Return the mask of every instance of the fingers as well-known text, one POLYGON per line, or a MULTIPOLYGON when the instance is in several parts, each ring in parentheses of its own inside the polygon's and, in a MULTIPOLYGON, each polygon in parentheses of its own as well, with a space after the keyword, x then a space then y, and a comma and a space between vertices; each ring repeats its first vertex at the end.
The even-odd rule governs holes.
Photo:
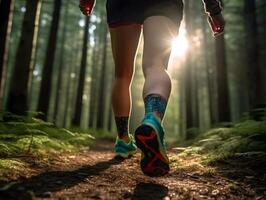
POLYGON ((86 16, 90 15, 90 11, 87 9, 85 9, 87 8, 81 5, 79 5, 79 7, 82 13, 86 16))
POLYGON ((91 0, 80 0, 80 2, 79 7, 82 13, 86 16, 90 15, 93 9, 95 1, 91 0))
POLYGON ((219 15, 210 16, 208 17, 208 21, 211 28, 213 32, 213 35, 216 36, 222 34, 224 32, 225 22, 224 18, 223 18, 222 14, 217 14, 219 15))

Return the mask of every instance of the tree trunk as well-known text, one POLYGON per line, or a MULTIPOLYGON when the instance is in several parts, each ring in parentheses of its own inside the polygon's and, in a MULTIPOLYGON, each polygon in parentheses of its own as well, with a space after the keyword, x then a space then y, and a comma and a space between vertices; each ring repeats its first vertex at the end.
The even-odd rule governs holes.
POLYGON ((93 128, 94 126, 95 113, 96 109, 95 110, 96 100, 97 100, 95 95, 96 89, 96 79, 98 75, 98 69, 97 71, 99 57, 99 53, 97 52, 100 48, 99 49, 100 40, 98 36, 95 36, 95 46, 93 50, 92 65, 92 72, 90 88, 90 94, 89 111, 89 123, 88 123, 89 128, 93 128))
POLYGON ((7 59, 8 55, 9 43, 10 36, 12 24, 13 15, 14 1, 12 0, 7 0, 5 1, 1 1, 0 4, 0 25, 1 23, 0 30, 0 109, 2 109, 4 91, 3 91, 6 78, 7 59))
POLYGON ((105 25, 104 34, 104 39, 103 56, 103 60, 101 68, 100 86, 99 89, 98 106, 97 115, 97 119, 96 128, 101 129, 105 128, 104 127, 105 106, 105 93, 106 75, 106 66, 107 48, 107 41, 108 43, 107 36, 107 28, 105 25))
MULTIPOLYGON (((74 63, 70 63, 73 65, 67 65, 68 72, 66 73, 68 74, 67 77, 67 84, 66 89, 67 89, 65 97, 66 99, 65 106, 64 106, 63 127, 66 127, 67 125, 68 113, 68 109, 70 100, 71 86, 71 78, 72 66, 74 66, 74 63)), ((72 58, 73 60, 73 57, 72 58)))
MULTIPOLYGON (((193 77, 197 75, 193 73, 192 52, 192 48, 193 50, 192 44, 191 44, 186 56, 185 71, 185 94, 186 114, 186 129, 189 129, 194 127, 198 127, 199 120, 198 119, 198 107, 197 94, 197 90, 196 85, 197 85, 195 77, 193 77)), ((193 33, 192 28, 192 20, 193 18, 191 10, 191 5, 192 1, 187 0, 185 3, 185 19, 188 36, 189 41, 191 41, 190 39, 193 33)))
POLYGON ((250 109, 253 109, 262 105, 260 104, 264 104, 266 103, 262 96, 262 88, 263 80, 262 73, 261 73, 258 59, 259 55, 258 34, 257 22, 256 15, 256 5, 255 0, 245 0, 244 3, 244 9, 246 36, 247 64, 248 69, 249 89, 249 101, 250 109))
POLYGON ((34 1, 26 1, 26 12, 24 16, 20 41, 18 47, 16 54, 16 58, 9 94, 8 92, 7 108, 9 111, 17 114, 24 115, 28 108, 27 102, 28 98, 28 86, 31 74, 30 73, 30 66, 32 54, 33 44, 34 37, 37 32, 38 25, 40 13, 41 4, 41 0, 34 1))
POLYGON ((43 114, 43 119, 47 119, 47 116, 49 108, 50 97, 51 93, 52 75, 54 63, 55 52, 57 44, 57 37, 59 24, 60 14, 61 4, 61 0, 57 0, 55 1, 54 2, 54 8, 52 22, 49 37, 48 43, 46 51, 46 55, 44 64, 42 72, 42 79, 41 83, 39 99, 38 104, 38 111, 41 111, 44 115, 43 114))
POLYGON ((84 36, 82 54, 81 63, 81 67, 79 75, 79 77, 78 92, 76 101, 74 117, 73 116, 72 124, 75 126, 80 126, 81 122, 82 107, 84 87, 85 81, 86 70, 87 58, 88 47, 89 37, 89 33, 90 17, 87 17, 84 29, 84 36))
POLYGON ((215 39, 216 57, 217 78, 218 96, 218 121, 221 122, 227 122, 231 120, 230 113, 229 91, 228 81, 227 68, 226 57, 226 53, 224 35, 220 35, 215 39))
POLYGON ((53 120, 54 120, 55 124, 57 123, 57 117, 59 108, 59 104, 61 93, 62 78, 64 73, 63 70, 64 65, 65 47, 65 41, 67 30, 66 30, 68 22, 68 17, 69 5, 68 7, 69 0, 67 2, 65 13, 63 19, 64 17, 65 21, 63 27, 63 33, 61 42, 60 53, 59 64, 58 75, 57 84, 56 93, 55 104, 53 120))
POLYGON ((216 92, 214 78, 214 68, 210 63, 208 57, 209 56, 207 52, 208 52, 209 47, 206 36, 207 35, 206 31, 207 25, 206 27, 206 22, 203 20, 206 20, 206 17, 204 16, 202 21, 203 33, 203 48, 205 51, 204 53, 206 65, 206 70, 208 86, 208 96, 210 112, 210 119, 211 125, 217 123, 217 106, 215 100, 215 96, 216 92))

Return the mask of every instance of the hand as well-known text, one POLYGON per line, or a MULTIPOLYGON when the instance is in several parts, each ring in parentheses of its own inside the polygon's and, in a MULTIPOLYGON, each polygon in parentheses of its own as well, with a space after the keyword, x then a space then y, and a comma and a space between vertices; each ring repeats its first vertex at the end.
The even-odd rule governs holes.
POLYGON ((83 14, 87 16, 91 15, 92 12, 95 5, 95 0, 80 0, 80 2, 79 7, 83 14))
POLYGON ((225 21, 222 14, 221 13, 216 15, 210 16, 208 17, 208 21, 211 28, 213 32, 213 35, 216 36, 222 34, 224 32, 225 22, 225 21))

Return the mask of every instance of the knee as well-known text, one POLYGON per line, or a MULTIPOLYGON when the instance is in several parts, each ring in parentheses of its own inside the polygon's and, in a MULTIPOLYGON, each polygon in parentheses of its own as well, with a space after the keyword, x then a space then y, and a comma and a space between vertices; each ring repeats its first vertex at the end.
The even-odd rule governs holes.
POLYGON ((115 71, 115 78, 116 80, 129 81, 132 79, 133 73, 133 67, 129 66, 131 67, 129 67, 125 65, 120 66, 122 65, 117 66, 116 64, 115 71))

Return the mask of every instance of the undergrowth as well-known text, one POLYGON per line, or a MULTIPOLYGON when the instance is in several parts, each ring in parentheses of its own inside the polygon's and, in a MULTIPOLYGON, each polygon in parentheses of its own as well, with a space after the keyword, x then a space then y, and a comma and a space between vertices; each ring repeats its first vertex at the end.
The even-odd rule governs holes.
POLYGON ((49 161, 49 156, 59 154, 63 152, 75 152, 83 148, 88 148, 92 142, 94 137, 87 132, 83 131, 83 132, 70 131, 66 129, 57 127, 52 123, 46 122, 35 117, 35 115, 31 114, 26 117, 14 115, 10 113, 0 113, 0 176, 9 172, 8 170, 16 171, 18 174, 20 170, 27 168, 27 159, 32 162, 32 160, 42 160, 49 161))
POLYGON ((213 162, 221 160, 230 159, 228 158, 246 157, 248 158, 256 156, 265 157, 266 159, 266 121, 245 120, 245 121, 233 124, 229 127, 224 127, 216 128, 212 129, 205 133, 200 135, 195 141, 193 145, 187 149, 184 153, 188 154, 191 153, 200 153, 205 157, 205 161, 209 162, 213 162))

